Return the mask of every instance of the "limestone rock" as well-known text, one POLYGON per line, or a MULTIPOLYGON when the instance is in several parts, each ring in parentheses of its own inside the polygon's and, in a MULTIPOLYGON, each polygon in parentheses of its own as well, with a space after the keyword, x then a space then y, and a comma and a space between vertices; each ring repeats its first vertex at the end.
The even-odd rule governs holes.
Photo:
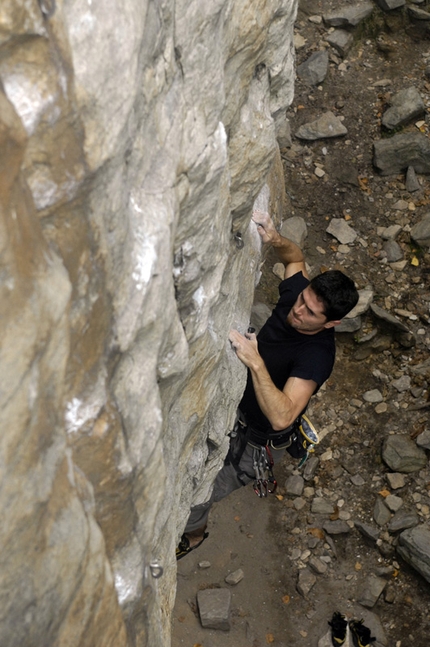
POLYGON ((315 52, 305 61, 297 67, 297 74, 304 82, 310 85, 318 85, 322 83, 327 75, 329 58, 327 50, 320 50, 322 51, 315 52))
POLYGON ((390 11, 397 8, 404 6, 406 4, 406 0, 376 0, 378 5, 385 11, 390 11))
POLYGON ((369 289, 364 289, 359 291, 358 289, 359 299, 356 305, 346 316, 347 319, 351 319, 366 313, 370 306, 373 300, 373 290, 369 289))
POLYGON ((411 232, 411 238, 417 243, 422 246, 430 246, 430 213, 423 216, 421 220, 412 227, 411 232))
POLYGON ((340 120, 330 111, 325 113, 318 119, 314 121, 303 125, 297 130, 296 135, 299 139, 311 140, 315 140, 327 138, 331 138, 343 136, 347 134, 347 130, 340 120))
POLYGON ((375 605, 387 584, 386 580, 382 578, 371 575, 367 579, 364 587, 361 593, 357 599, 358 602, 365 607, 371 608, 375 605))
POLYGON ((426 108, 422 98, 418 90, 414 86, 404 89, 395 94, 391 100, 391 106, 384 112, 382 119, 383 126, 389 129, 394 129, 407 123, 425 113, 426 108))
POLYGON ((370 307, 375 316, 379 319, 387 323, 391 327, 402 332, 410 332, 406 325, 401 322, 401 321, 379 306, 373 303, 370 306, 370 307))
POLYGON ((355 27, 363 20, 370 16, 375 6, 370 2, 364 2, 359 4, 350 6, 346 6, 335 12, 332 12, 323 16, 324 23, 329 26, 336 27, 355 27))
POLYGON ((428 526, 421 525, 414 528, 406 530, 400 534, 397 550, 401 557, 414 568, 430 583, 430 530, 428 526))
POLYGON ((169 644, 172 595, 176 574, 172 560, 165 558, 162 586, 155 588, 149 564, 161 555, 171 555, 176 538, 181 535, 191 505, 205 500, 226 453, 228 437, 245 381, 245 371, 226 343, 229 328, 247 329, 260 260, 261 241, 248 222, 253 204, 264 188, 277 224, 281 222, 285 201, 276 126, 292 101, 294 81, 292 42, 296 3, 285 0, 252 3, 135 2, 111 4, 72 2, 57 3, 54 15, 42 17, 41 1, 0 2, 1 45, 0 138, 0 225, 2 260, 2 299, 0 369, 5 378, 1 394, 2 428, 6 429, 1 457, 5 485, 1 496, 3 561, 1 588, 9 593, 0 633, 0 645, 127 645, 126 624, 137 643, 160 647, 169 644))
POLYGON ((398 174, 412 165, 417 173, 430 173, 430 143, 428 137, 421 133, 406 133, 395 135, 388 139, 382 139, 374 143, 374 156, 373 160, 374 164, 380 171, 382 175, 398 174))
POLYGON ((326 37, 327 42, 334 47, 342 57, 345 57, 351 47, 353 43, 353 35, 349 32, 345 30, 341 29, 337 29, 326 37))
POLYGON ((304 219, 298 216, 294 216, 285 220, 281 227, 280 233, 294 242, 301 248, 303 248, 307 235, 307 228, 306 223, 304 219))
POLYGON ((299 571, 299 575, 297 585, 297 591, 301 594, 305 599, 316 582, 316 578, 309 568, 306 568, 299 571))
POLYGON ((330 223, 326 230, 330 234, 336 238, 341 244, 350 244, 354 242, 357 238, 357 234, 348 223, 344 220, 340 218, 333 218, 330 223))
POLYGON ((388 435, 384 441, 382 449, 382 458, 387 465, 393 470, 403 473, 409 473, 418 471, 424 467, 427 463, 426 452, 419 448, 409 436, 400 434, 388 435))
POLYGON ((410 528, 414 527, 418 525, 419 521, 418 517, 416 513, 412 511, 407 511, 400 509, 393 516, 388 524, 388 530, 390 533, 394 533, 410 528))
POLYGON ((409 166, 407 170, 406 177, 406 189, 411 193, 415 192, 421 189, 421 187, 417 177, 414 169, 413 166, 409 166))
POLYGON ((201 623, 203 627, 219 630, 230 631, 230 617, 231 595, 230 590, 225 589, 209 589, 197 591, 197 600, 201 623))

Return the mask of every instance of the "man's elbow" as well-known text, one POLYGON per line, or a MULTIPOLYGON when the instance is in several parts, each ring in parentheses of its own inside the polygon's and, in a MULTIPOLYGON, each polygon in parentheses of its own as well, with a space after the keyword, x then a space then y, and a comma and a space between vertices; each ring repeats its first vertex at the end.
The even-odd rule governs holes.
POLYGON ((270 421, 272 427, 274 431, 282 431, 287 428, 295 421, 295 417, 291 417, 291 415, 285 415, 283 416, 278 416, 270 421))

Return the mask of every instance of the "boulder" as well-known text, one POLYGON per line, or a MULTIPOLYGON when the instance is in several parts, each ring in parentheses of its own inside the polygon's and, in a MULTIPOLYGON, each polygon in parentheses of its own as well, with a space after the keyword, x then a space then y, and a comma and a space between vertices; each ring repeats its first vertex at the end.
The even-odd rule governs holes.
POLYGON ((430 583, 430 530, 429 526, 420 525, 406 530, 400 534, 397 549, 397 551, 402 558, 416 570, 430 583))
POLYGON ((388 139, 382 139, 374 143, 374 153, 373 162, 376 168, 384 175, 399 174, 410 166, 414 167, 416 172, 426 174, 430 173, 430 142, 428 136, 422 133, 405 133, 396 135, 388 139))
POLYGON ((385 112, 382 117, 382 125, 386 128, 392 130, 407 123, 425 113, 426 108, 422 98, 418 90, 413 86, 402 90, 395 94, 391 100, 391 106, 385 112))
POLYGON ((417 472, 425 467, 427 463, 427 459, 425 451, 417 446, 415 442, 408 436, 403 434, 393 434, 386 437, 383 443, 382 450, 382 458, 386 465, 394 471, 405 473, 417 472))

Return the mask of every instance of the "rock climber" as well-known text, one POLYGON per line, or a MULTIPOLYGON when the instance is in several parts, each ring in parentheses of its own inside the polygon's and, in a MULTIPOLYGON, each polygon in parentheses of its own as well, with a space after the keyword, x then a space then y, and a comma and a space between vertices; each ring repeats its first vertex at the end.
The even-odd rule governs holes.
POLYGON ((339 270, 328 271, 309 280, 303 253, 298 245, 278 233, 269 214, 254 210, 253 218, 263 243, 271 244, 285 268, 284 280, 279 285, 280 298, 273 312, 257 336, 252 332, 242 334, 235 330, 230 331, 229 337, 233 351, 248 370, 247 384, 238 411, 237 421, 230 440, 230 448, 223 467, 217 475, 210 500, 192 508, 184 533, 176 550, 178 560, 200 545, 209 534, 205 532, 211 505, 242 486, 254 480, 254 489, 259 496, 265 496, 277 486, 271 469, 282 457, 287 449, 294 457, 302 457, 306 452, 305 446, 313 441, 313 427, 304 414, 309 401, 331 374, 335 357, 334 328, 358 302, 358 293, 352 280, 339 270))

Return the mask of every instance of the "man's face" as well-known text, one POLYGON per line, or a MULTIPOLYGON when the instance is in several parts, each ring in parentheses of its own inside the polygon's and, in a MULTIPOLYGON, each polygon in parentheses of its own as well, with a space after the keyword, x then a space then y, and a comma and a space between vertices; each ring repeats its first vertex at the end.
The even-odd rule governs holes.
POLYGON ((317 297, 313 291, 309 286, 299 294, 296 301, 292 307, 287 317, 287 323, 299 332, 305 334, 314 334, 325 328, 329 328, 336 324, 333 322, 328 322, 326 317, 323 312, 324 308, 323 304, 317 297))

